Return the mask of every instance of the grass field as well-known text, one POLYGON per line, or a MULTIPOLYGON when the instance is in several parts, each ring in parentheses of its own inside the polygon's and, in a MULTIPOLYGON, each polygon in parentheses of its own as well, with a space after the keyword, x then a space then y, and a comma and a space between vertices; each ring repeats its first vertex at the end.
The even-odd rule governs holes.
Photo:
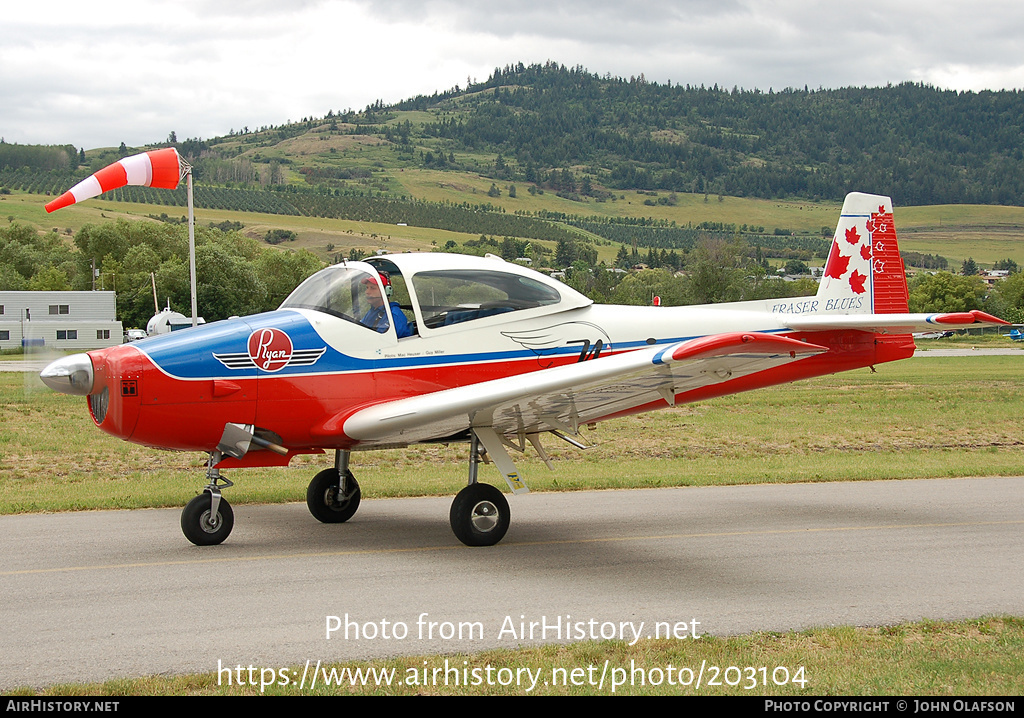
MULTIPOLYGON (((615 201, 576 202, 548 193, 532 196, 520 185, 516 198, 510 198, 504 188, 499 199, 486 196, 492 180, 478 175, 417 169, 395 170, 395 190, 433 201, 477 204, 489 202, 510 212, 544 210, 599 217, 650 217, 672 221, 683 226, 707 221, 764 226, 770 234, 776 227, 820 237, 823 226, 831 233, 838 219, 841 203, 798 200, 768 200, 711 196, 705 203, 703 195, 678 194, 676 207, 643 205, 646 196, 628 192, 617 192, 615 201)), ((930 207, 895 207, 901 249, 945 256, 955 272, 965 258, 972 257, 984 267, 1009 257, 1024 267, 1024 207, 964 205, 947 205, 930 207)), ((427 250, 453 239, 460 244, 477 236, 432 229, 329 219, 201 209, 195 214, 198 225, 233 220, 245 224, 244 232, 259 239, 271 228, 294 230, 300 238, 280 248, 305 248, 327 259, 327 244, 335 245, 334 254, 356 248, 370 253, 382 248, 392 251, 427 250)), ((182 208, 115 202, 98 198, 63 209, 59 215, 47 215, 43 208, 46 197, 17 192, 0 197, 0 221, 9 217, 43 231, 51 229, 78 231, 83 225, 119 218, 138 219, 165 212, 173 216, 185 213, 182 208)), ((598 246, 599 259, 611 264, 619 246, 598 246)))
MULTIPOLYGON (((400 679, 447 665, 486 677, 487 667, 524 667, 545 679, 568 667, 595 667, 589 678, 600 676, 606 660, 610 670, 605 685, 545 685, 541 679, 532 695, 613 695, 900 696, 1016 696, 1024 692, 1024 619, 1005 617, 988 617, 963 622, 923 622, 871 628, 834 627, 787 634, 758 633, 732 638, 705 637, 697 641, 649 641, 632 646, 622 642, 578 643, 509 651, 493 651, 445 656, 413 656, 374 662, 356 662, 323 666, 325 672, 340 676, 349 671, 343 685, 306 690, 270 685, 264 690, 257 686, 229 686, 217 673, 111 681, 103 684, 53 686, 37 694, 58 696, 195 695, 521 695, 526 691, 514 686, 386 686, 350 684, 352 672, 391 672, 400 679), (720 668, 718 685, 697 685, 695 676, 703 664, 720 668), (634 667, 643 667, 646 684, 633 687, 620 684, 634 667), (766 670, 737 670, 753 664, 766 670), (610 685, 615 678, 621 682, 614 690, 610 685)), ((25 689, 9 695, 37 695, 36 691, 25 689)), ((291 666, 296 675, 303 675, 304 666, 291 666)))

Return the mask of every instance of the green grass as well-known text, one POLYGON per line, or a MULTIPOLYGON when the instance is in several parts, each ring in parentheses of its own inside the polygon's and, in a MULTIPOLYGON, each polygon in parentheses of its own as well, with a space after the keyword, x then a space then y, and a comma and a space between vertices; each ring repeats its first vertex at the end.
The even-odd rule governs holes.
MULTIPOLYGON (((282 675, 256 672, 250 685, 247 664, 241 672, 245 685, 237 685, 238 673, 216 673, 118 680, 97 684, 57 685, 37 693, 50 696, 205 695, 521 695, 677 695, 880 696, 1015 696, 1024 692, 1024 619, 1003 616, 956 622, 928 621, 873 628, 836 627, 792 633, 756 633, 739 637, 641 641, 630 647, 626 642, 591 642, 445 656, 416 656, 369 662, 321 665, 323 672, 346 677, 342 685, 308 687, 275 685, 282 675), (538 679, 532 691, 516 685, 486 685, 487 668, 496 679, 498 669, 528 668, 538 679), (409 685, 352 685, 349 679, 354 670, 388 672, 409 685), (446 665, 471 678, 471 685, 443 685, 446 665), (700 688, 695 684, 703 663, 705 668, 700 688), (709 678, 718 675, 718 685, 708 685, 709 678), (575 686, 567 680, 577 668, 575 686), (604 686, 598 683, 607 664, 604 686), (551 677, 558 676, 560 685, 552 685, 551 677), (423 670, 427 671, 427 685, 423 685, 423 670)), ((287 677, 299 682, 306 666, 288 666, 287 677)), ((32 689, 20 689, 8 695, 36 695, 32 689)))
POLYGON ((897 207, 899 227, 907 230, 980 227, 999 229, 1024 229, 1024 207, 996 205, 931 205, 925 206, 897 207))

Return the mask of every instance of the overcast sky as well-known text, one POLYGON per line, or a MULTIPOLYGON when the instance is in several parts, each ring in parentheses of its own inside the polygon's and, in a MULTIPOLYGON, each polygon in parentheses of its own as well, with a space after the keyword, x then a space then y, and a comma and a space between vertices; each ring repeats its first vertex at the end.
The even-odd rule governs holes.
POLYGON ((380 98, 388 103, 486 78, 498 65, 552 61, 625 78, 643 73, 649 81, 747 88, 874 86, 911 80, 959 90, 1024 88, 1024 4, 1016 0, 947 1, 651 0, 641 3, 604 0, 496 0, 468 2, 449 0, 98 0, 52 0, 38 4, 4 0, 0 17, 0 134, 7 142, 75 145, 86 148, 161 142, 174 130, 178 138, 219 136, 247 125, 250 129, 351 108, 360 109, 380 98))

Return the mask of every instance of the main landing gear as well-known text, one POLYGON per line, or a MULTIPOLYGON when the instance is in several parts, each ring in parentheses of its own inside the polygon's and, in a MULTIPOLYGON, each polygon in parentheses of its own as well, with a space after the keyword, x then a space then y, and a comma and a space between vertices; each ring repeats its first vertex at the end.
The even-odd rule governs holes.
MULTIPOLYGON (((508 503, 501 491, 493 486, 477 482, 477 470, 480 459, 480 445, 474 433, 471 442, 469 484, 458 493, 451 506, 449 517, 452 531, 460 541, 469 546, 489 546, 498 543, 507 532, 510 522, 510 512, 508 503)), ((313 478, 307 489, 307 505, 311 514, 322 523, 342 523, 351 518, 358 508, 360 500, 360 488, 349 468, 350 451, 337 450, 334 468, 322 471, 313 478)))
POLYGON ((510 522, 510 512, 508 503, 501 491, 492 485, 481 483, 473 483, 462 489, 456 496, 451 506, 449 517, 452 530, 457 538, 467 546, 490 546, 499 542, 508 530, 510 522))
POLYGON ((449 517, 452 530, 456 537, 467 546, 489 546, 497 544, 505 535, 510 525, 510 511, 508 503, 501 491, 494 486, 477 482, 478 468, 481 458, 481 446, 477 431, 471 432, 468 485, 457 494, 451 506, 449 517))
POLYGON ((350 519, 357 511, 361 497, 360 487, 348 467, 350 451, 337 450, 336 455, 335 467, 319 472, 309 484, 306 498, 309 511, 321 523, 343 523, 350 519))

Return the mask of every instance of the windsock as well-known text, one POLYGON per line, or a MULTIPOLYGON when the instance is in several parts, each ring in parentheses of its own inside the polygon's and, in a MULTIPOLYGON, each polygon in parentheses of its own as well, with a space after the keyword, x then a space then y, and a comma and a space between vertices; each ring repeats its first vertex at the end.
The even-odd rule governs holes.
POLYGON ((180 176, 180 164, 178 152, 173 147, 142 153, 124 158, 104 168, 77 184, 57 198, 44 206, 48 213, 96 196, 104 192, 127 185, 135 185, 169 189, 176 189, 180 176))

